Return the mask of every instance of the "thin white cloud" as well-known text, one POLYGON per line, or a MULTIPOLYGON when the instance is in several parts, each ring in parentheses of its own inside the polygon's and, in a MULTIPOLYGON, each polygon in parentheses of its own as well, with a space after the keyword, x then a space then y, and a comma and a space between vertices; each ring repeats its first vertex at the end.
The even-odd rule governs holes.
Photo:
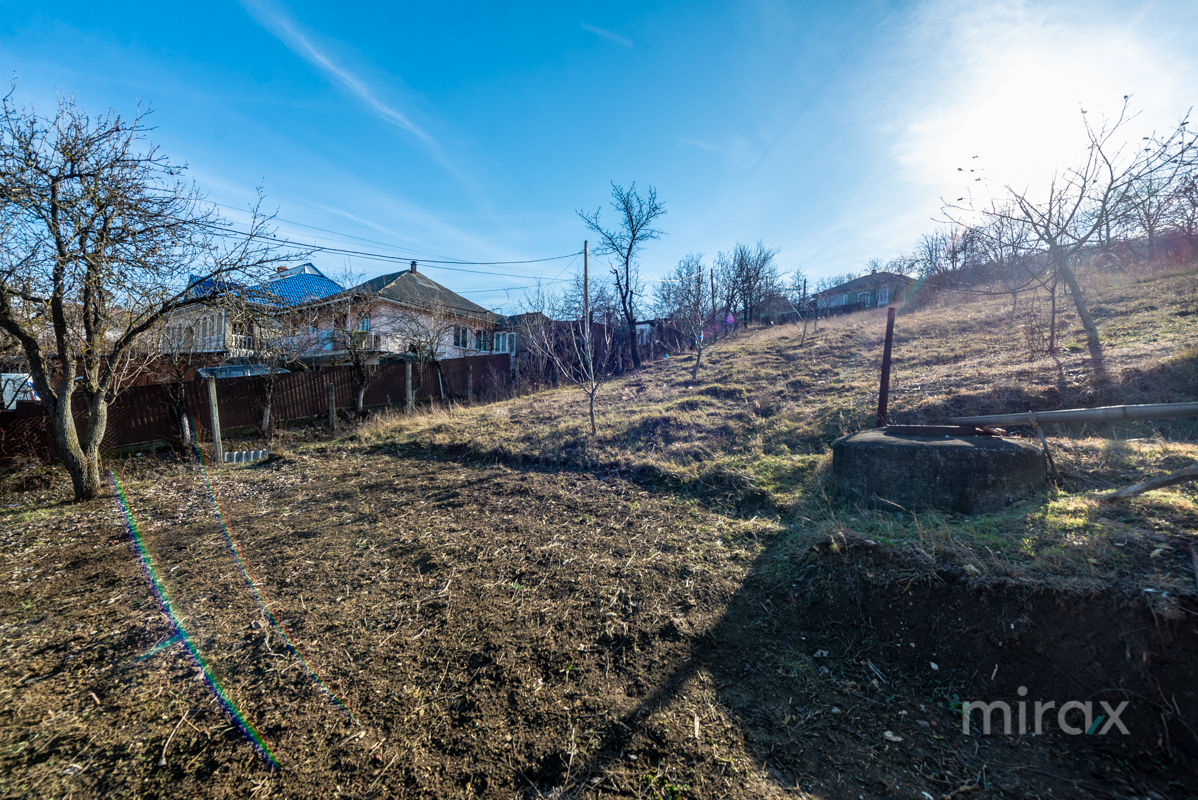
POLYGON ((438 141, 408 116, 381 98, 372 87, 317 46, 288 15, 263 0, 241 0, 243 6, 258 23, 297 55, 316 67, 330 79, 341 86, 382 119, 417 138, 431 157, 479 197, 483 197, 482 192, 472 180, 449 160, 438 141))
POLYGON ((634 45, 634 41, 608 30, 582 22, 581 27, 585 30, 607 40, 631 49, 634 45))
POLYGON ((260 24, 295 53, 315 66, 348 90, 385 120, 411 133, 427 145, 436 147, 436 143, 430 135, 404 114, 379 98, 365 82, 337 63, 310 40, 286 14, 258 0, 243 0, 242 4, 260 24))
POLYGON ((721 155, 733 165, 739 168, 750 168, 756 164, 762 153, 760 146, 755 146, 748 138, 741 136, 736 136, 721 144, 705 140, 683 137, 677 139, 677 143, 696 149, 721 155))

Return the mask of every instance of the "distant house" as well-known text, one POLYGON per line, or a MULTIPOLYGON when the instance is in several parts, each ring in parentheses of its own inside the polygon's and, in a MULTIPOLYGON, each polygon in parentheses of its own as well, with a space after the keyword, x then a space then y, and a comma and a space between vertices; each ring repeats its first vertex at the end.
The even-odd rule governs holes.
POLYGON ((689 345, 689 338, 682 334, 672 320, 664 318, 656 318, 647 320, 638 320, 635 328, 637 345, 643 357, 651 359, 672 351, 677 351, 689 345))
POLYGON ((886 306, 903 298, 907 289, 912 282, 911 278, 897 273, 876 271, 820 292, 814 295, 820 314, 839 314, 866 309, 886 306))
POLYGON ((768 295, 761 301, 756 309, 756 317, 754 321, 763 325, 782 324, 796 321, 806 314, 806 307, 810 305, 808 301, 796 298, 793 303, 786 295, 776 292, 768 295))

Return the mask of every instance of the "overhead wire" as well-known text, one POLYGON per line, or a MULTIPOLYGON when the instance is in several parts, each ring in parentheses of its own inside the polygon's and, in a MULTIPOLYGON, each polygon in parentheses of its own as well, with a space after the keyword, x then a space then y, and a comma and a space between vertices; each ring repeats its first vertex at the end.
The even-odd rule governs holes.
MULTIPOLYGON (((262 241, 315 251, 391 263, 402 263, 414 260, 420 264, 431 268, 459 272, 531 279, 536 280, 544 277, 539 275, 481 270, 461 268, 465 266, 494 266, 517 265, 552 262, 577 256, 581 251, 560 255, 533 259, 513 260, 479 261, 416 258, 345 248, 341 248, 262 234, 257 234, 256 238, 262 241)), ((249 236, 248 232, 227 226, 211 223, 207 226, 214 230, 241 236, 249 236)))

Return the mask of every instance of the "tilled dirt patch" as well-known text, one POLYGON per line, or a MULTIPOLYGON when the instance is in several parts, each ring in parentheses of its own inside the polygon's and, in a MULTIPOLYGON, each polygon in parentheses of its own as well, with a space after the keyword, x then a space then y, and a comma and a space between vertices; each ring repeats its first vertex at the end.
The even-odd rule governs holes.
POLYGON ((261 466, 221 470, 212 483, 237 553, 229 545, 202 477, 191 465, 163 465, 125 476, 130 510, 157 579, 207 673, 180 642, 153 595, 116 501, 52 509, 4 527, 2 543, 9 560, 0 594, 0 795, 8 797, 813 797, 1185 797, 1194 780, 1194 696, 1186 670, 1196 659, 1193 600, 1153 607, 1114 592, 1085 596, 1014 584, 994 585, 914 568, 892 549, 798 547, 778 523, 710 512, 693 497, 648 490, 616 476, 381 456, 331 448, 261 466), (960 703, 1018 699, 1021 685, 1030 700, 1131 702, 1123 717, 1131 736, 964 735, 960 703))

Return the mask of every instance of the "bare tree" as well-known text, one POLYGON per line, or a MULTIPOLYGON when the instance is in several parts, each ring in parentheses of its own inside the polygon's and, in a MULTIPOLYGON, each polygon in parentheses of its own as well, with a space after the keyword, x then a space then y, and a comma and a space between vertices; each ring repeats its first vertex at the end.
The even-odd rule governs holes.
POLYGON ((536 321, 524 327, 524 339, 530 349, 554 367, 561 376, 581 389, 587 397, 589 419, 592 437, 598 436, 595 412, 596 399, 600 389, 610 376, 614 341, 615 319, 611 314, 600 322, 592 318, 592 298, 587 281, 579 281, 584 290, 580 293, 573 292, 554 298, 548 298, 540 292, 526 318, 536 321), (576 311, 582 312, 572 318, 568 315, 576 311))
POLYGON ((781 294, 793 308, 798 317, 798 321, 802 326, 800 347, 805 343, 808 332, 808 326, 814 316, 814 308, 808 292, 808 279, 802 269, 797 268, 791 273, 789 281, 784 284, 781 289, 781 294))
POLYGON ((158 383, 164 387, 170 399, 171 407, 180 430, 180 441, 185 448, 192 447, 194 434, 186 407, 186 389, 189 377, 193 377, 195 368, 199 365, 199 359, 192 348, 185 347, 184 342, 188 339, 195 341, 194 330, 190 331, 190 336, 184 337, 184 325, 163 327, 160 331, 161 357, 156 377, 158 383))
POLYGON ((915 265, 920 275, 925 278, 945 272, 946 253, 949 247, 948 236, 945 231, 940 230, 922 236, 915 246, 913 256, 915 265))
POLYGON ((749 324, 765 299, 777 290, 779 281, 776 267, 772 263, 777 250, 765 247, 763 243, 759 242, 753 247, 738 243, 734 248, 729 259, 731 269, 729 279, 735 286, 735 293, 741 307, 743 324, 749 324))
POLYGON ((740 300, 740 283, 738 277, 738 267, 734 251, 728 253, 718 252, 712 270, 714 281, 712 292, 720 316, 724 316, 725 320, 716 320, 717 322, 726 321, 730 315, 734 315, 740 300))
POLYGON ((914 256, 910 254, 902 254, 893 257, 886 262, 885 267, 885 271, 899 275, 911 275, 917 272, 915 260, 914 256))
POLYGON ((1094 124, 1083 111, 1083 124, 1088 144, 1085 156, 1072 167, 1051 177, 1045 192, 1037 196, 1029 189, 1006 186, 1011 203, 982 213, 985 218, 1000 214, 1016 217, 1024 223, 1046 252, 1052 272, 1067 287, 1084 330, 1094 375, 1101 383, 1107 379, 1104 351, 1098 329, 1073 269, 1079 253, 1095 241, 1116 215, 1125 211, 1133 187, 1152 176, 1161 177, 1180 170, 1193 153, 1194 137, 1185 129, 1189 120, 1183 119, 1171 134, 1162 138, 1150 137, 1147 145, 1132 152, 1118 143, 1128 119, 1128 101, 1126 97, 1120 113, 1113 121, 1094 124))
POLYGON ((334 339, 333 349, 343 352, 347 365, 351 367, 354 376, 356 391, 356 411, 359 418, 365 417, 365 394, 377 376, 384 340, 391 337, 393 325, 388 317, 372 313, 377 303, 373 295, 358 288, 365 282, 364 276, 346 269, 334 279, 342 286, 354 287, 329 298, 319 306, 327 311, 334 339))
POLYGON ((1031 253, 1031 234, 1027 225, 1016 215, 1007 210, 1003 213, 992 206, 989 224, 977 230, 978 246, 988 259, 995 278, 1010 295, 1012 300, 1010 324, 1014 329, 1019 293, 1038 280, 1038 275, 1030 271, 1029 260, 1031 253))
POLYGON ((1183 234, 1192 242, 1198 237, 1198 173, 1191 171, 1190 174, 1182 176, 1175 186, 1172 222, 1176 227, 1183 234))
POLYGON ((0 327, 21 344, 37 391, 51 418, 59 454, 71 478, 76 501, 97 497, 101 488, 99 448, 106 428, 108 407, 122 370, 127 366, 140 338, 170 311, 205 300, 186 291, 190 284, 255 270, 280 259, 264 238, 266 221, 255 207, 245 232, 235 233, 181 176, 182 170, 145 141, 145 113, 126 121, 114 113, 90 117, 69 98, 61 99, 53 115, 47 117, 14 104, 11 91, 3 100, 0 124, 0 327), (74 394, 81 394, 88 415, 77 423, 73 411, 74 394))
POLYGON ((655 189, 650 185, 644 198, 637 192, 635 181, 626 189, 613 182, 610 205, 618 220, 614 227, 605 227, 601 220, 601 208, 590 214, 578 212, 585 225, 598 236, 596 255, 612 255, 618 260, 611 270, 620 307, 627 329, 634 368, 640 368, 641 364, 636 343, 637 302, 642 290, 637 259, 640 251, 647 242, 659 238, 663 232, 654 226, 658 219, 666 213, 665 205, 658 200, 655 189))
POLYGON ((942 286, 960 281, 971 266, 975 265, 979 242, 979 233, 973 228, 955 224, 922 236, 915 248, 913 259, 919 274, 925 278, 934 278, 936 283, 942 286))
POLYGON ((657 303, 660 315, 670 320, 683 335, 689 339, 696 353, 690 379, 696 380, 703 352, 706 344, 705 335, 709 322, 710 300, 708 296, 710 283, 704 276, 705 269, 700 255, 688 253, 657 287, 657 303))
POLYGON ((1141 176, 1130 184, 1126 202, 1126 208, 1128 216, 1135 226, 1147 239, 1146 257, 1149 262, 1155 261, 1157 254, 1157 240, 1171 213, 1178 198, 1175 190, 1173 177, 1165 171, 1149 173, 1141 176))
POLYGON ((257 376, 262 379, 263 397, 260 431, 268 440, 274 433, 273 402, 280 377, 304 365, 304 358, 313 354, 316 344, 307 332, 315 328, 316 310, 310 307, 287 309, 284 300, 260 285, 222 292, 213 302, 222 303, 233 332, 230 351, 234 358, 256 367, 257 376))

